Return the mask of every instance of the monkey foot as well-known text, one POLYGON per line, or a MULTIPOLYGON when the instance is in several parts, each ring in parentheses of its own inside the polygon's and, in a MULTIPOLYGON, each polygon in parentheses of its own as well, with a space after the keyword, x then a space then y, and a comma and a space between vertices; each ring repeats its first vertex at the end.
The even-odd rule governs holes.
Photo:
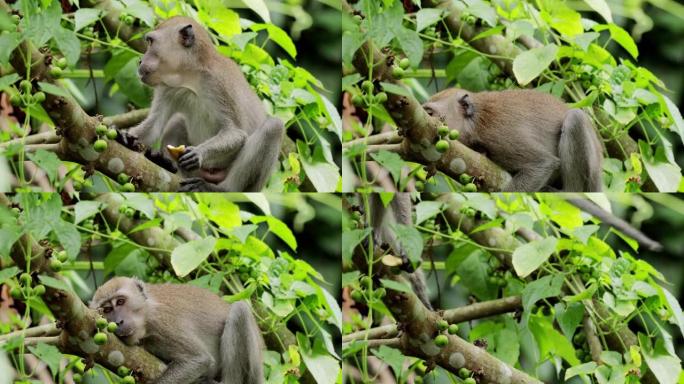
POLYGON ((178 192, 220 192, 220 189, 215 185, 208 182, 202 178, 197 177, 195 178, 191 178, 185 179, 181 181, 181 185, 178 192))

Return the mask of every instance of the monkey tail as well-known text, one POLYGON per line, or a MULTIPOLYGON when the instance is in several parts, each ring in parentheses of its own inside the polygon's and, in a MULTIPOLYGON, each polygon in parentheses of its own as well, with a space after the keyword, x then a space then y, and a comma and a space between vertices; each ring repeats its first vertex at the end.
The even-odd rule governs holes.
POLYGON ((264 380, 263 370, 262 339, 259 329, 253 316, 249 305, 243 300, 230 305, 228 315, 221 340, 222 372, 222 384, 263 384, 264 380))
POLYGON ((561 166, 561 175, 564 191, 581 192, 600 192, 602 188, 602 148, 595 131, 588 116, 581 109, 571 109, 567 113, 563 122, 559 144, 559 154, 561 166))

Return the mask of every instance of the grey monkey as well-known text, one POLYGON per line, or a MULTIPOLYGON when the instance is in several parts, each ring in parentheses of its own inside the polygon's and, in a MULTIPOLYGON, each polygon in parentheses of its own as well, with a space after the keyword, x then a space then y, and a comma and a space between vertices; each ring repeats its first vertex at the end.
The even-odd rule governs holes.
POLYGON ((430 115, 442 118, 449 128, 460 131, 459 141, 469 147, 486 153, 489 158, 513 175, 512 180, 503 187, 503 191, 522 192, 542 191, 557 182, 561 182, 563 191, 576 191, 596 192, 602 190, 602 174, 603 150, 595 130, 586 114, 578 109, 568 109, 562 101, 548 94, 532 90, 509 90, 497 92, 483 92, 475 93, 455 88, 450 88, 433 95, 423 106, 430 115))
POLYGON ((141 80, 155 89, 150 111, 146 119, 123 134, 120 141, 129 146, 139 140, 149 148, 159 146, 166 163, 171 157, 166 146, 188 146, 176 163, 186 179, 181 182, 181 191, 261 191, 277 164, 284 132, 284 125, 279 119, 268 116, 261 101, 249 85, 237 64, 217 51, 205 29, 192 18, 177 16, 163 22, 153 31, 144 36, 148 46, 138 69, 141 80))
POLYGON ((153 384, 206 383, 216 384, 218 379, 223 384, 263 384, 263 340, 249 305, 245 301, 229 304, 208 290, 189 285, 171 284, 147 284, 133 278, 115 277, 97 289, 89 307, 99 310, 106 319, 119 325, 114 333, 127 345, 139 345, 167 364, 167 368, 153 384))

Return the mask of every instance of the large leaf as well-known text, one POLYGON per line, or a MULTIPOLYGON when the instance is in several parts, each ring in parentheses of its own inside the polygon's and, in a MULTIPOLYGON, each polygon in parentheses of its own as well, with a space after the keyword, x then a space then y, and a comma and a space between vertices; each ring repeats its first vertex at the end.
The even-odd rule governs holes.
POLYGON ((663 343, 663 339, 656 339, 654 348, 649 337, 642 333, 638 334, 639 343, 641 347, 643 356, 649 368, 661 384, 677 384, 682 369, 680 359, 668 353, 663 343))
POLYGON ((365 228, 363 229, 356 229, 349 231, 344 231, 342 234, 342 253, 343 261, 350 262, 355 248, 358 244, 370 234, 371 230, 370 228, 365 228))
POLYGON ((301 355, 307 368, 315 379, 318 384, 333 384, 337 382, 341 369, 339 362, 334 358, 330 356, 322 342, 322 340, 317 338, 313 340, 314 344, 313 347, 310 347, 310 339, 303 333, 297 332, 296 338, 300 349, 301 355))
POLYGON ((526 85, 540 75, 554 60, 558 51, 558 47, 554 44, 550 44, 543 47, 536 48, 523 52, 516 56, 513 62, 513 72, 520 85, 526 85))
POLYGON ((523 278, 529 275, 536 270, 552 255, 555 250, 558 239, 554 237, 550 237, 539 240, 535 240, 525 244, 515 249, 512 258, 513 267, 518 275, 523 278))
POLYGON ((253 216, 250 220, 256 224, 263 222, 267 223, 270 231, 282 240, 291 248, 296 251, 297 247, 297 241, 289 227, 287 225, 277 218, 272 216, 253 216))
POLYGON ((545 298, 558 296, 560 293, 564 278, 563 274, 559 274, 554 276, 548 275, 541 278, 526 285, 522 292, 522 302, 524 310, 523 316, 521 322, 523 325, 527 324, 529 316, 534 304, 538 301, 545 298))
POLYGON ((185 276, 197 268, 212 252, 216 243, 216 238, 210 236, 205 238, 191 241, 180 245, 174 249, 171 255, 171 264, 174 270, 179 277, 183 277, 185 276))

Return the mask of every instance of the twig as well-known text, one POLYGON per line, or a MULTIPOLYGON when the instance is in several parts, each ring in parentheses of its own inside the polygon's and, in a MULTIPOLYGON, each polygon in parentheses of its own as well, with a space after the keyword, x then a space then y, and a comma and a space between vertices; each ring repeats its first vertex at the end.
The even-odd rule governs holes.
POLYGON ((122 114, 104 117, 102 122, 107 125, 113 125, 119 128, 126 128, 131 127, 139 123, 145 119, 149 112, 149 108, 144 108, 146 109, 133 110, 122 114))
POLYGON ((25 337, 50 336, 58 335, 60 331, 56 328, 56 323, 52 322, 47 324, 36 326, 2 335, 0 335, 0 342, 7 340, 11 338, 16 337, 23 335, 25 337))
MULTIPOLYGON (((390 339, 371 339, 367 340, 367 344, 369 348, 376 348, 383 345, 388 347, 397 348, 401 348, 401 342, 400 338, 394 338, 390 339)), ((345 349, 349 347, 349 343, 343 343, 342 348, 345 349)))
POLYGON ((596 333, 596 329, 588 313, 585 312, 583 322, 583 327, 590 352, 593 361, 600 365, 601 361, 601 357, 602 347, 601 342, 599 338, 596 333))
POLYGON ((392 130, 390 131, 384 132, 366 137, 349 141, 343 144, 343 148, 346 149, 352 146, 359 144, 373 145, 378 144, 393 144, 401 142, 403 140, 396 130, 392 130))
POLYGON ((38 144, 55 143, 59 142, 60 138, 54 130, 49 130, 21 138, 14 139, 0 144, 0 148, 7 147, 14 144, 20 144, 22 143, 26 145, 33 144, 38 144))

